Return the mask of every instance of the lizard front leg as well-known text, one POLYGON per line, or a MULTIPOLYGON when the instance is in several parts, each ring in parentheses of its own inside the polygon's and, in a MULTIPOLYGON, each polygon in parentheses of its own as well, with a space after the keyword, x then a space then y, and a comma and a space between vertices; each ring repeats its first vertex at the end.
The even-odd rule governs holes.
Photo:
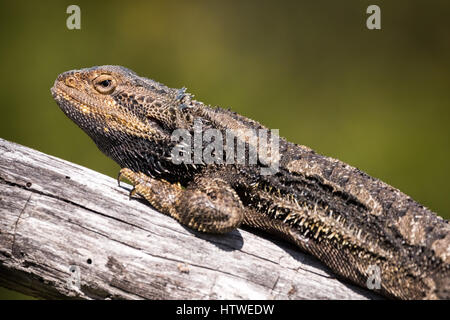
POLYGON ((239 197, 227 182, 220 178, 199 176, 194 179, 185 189, 178 184, 172 184, 164 180, 160 180, 152 178, 142 173, 137 173, 127 168, 120 169, 119 180, 122 176, 131 181, 134 187, 129 196, 137 194, 143 197, 156 209, 174 218, 184 225, 203 232, 216 233, 226 233, 238 227, 243 220, 244 214, 244 209, 239 197))

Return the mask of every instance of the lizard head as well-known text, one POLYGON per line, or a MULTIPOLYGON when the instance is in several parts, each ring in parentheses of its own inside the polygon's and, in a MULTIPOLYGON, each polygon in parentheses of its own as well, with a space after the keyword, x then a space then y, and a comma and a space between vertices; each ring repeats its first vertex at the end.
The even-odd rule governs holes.
POLYGON ((73 70, 60 74, 57 78, 54 85, 51 89, 52 95, 64 113, 85 131, 92 131, 94 126, 102 126, 104 131, 117 130, 135 135, 150 134, 155 131, 159 131, 172 126, 175 122, 178 110, 190 105, 190 96, 182 89, 178 90, 169 88, 152 80, 141 77, 129 69, 119 66, 101 66, 77 70, 73 70))
POLYGON ((121 164, 123 158, 131 157, 119 153, 124 153, 131 148, 130 144, 145 145, 147 149, 153 148, 155 144, 163 144, 170 140, 170 134, 175 128, 186 127, 191 117, 192 102, 189 94, 185 93, 185 89, 172 89, 152 80, 141 77, 129 69, 119 66, 102 66, 77 70, 73 70, 60 74, 57 78, 51 90, 53 97, 63 112, 94 140, 98 147, 105 153, 121 164))

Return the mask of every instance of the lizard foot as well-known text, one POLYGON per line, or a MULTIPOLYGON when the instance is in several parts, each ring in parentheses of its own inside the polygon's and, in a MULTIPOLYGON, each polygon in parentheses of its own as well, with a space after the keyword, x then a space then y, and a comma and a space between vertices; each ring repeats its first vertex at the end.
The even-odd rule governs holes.
POLYGON ((155 208, 163 213, 169 215, 188 227, 204 232, 215 233, 223 233, 228 232, 236 228, 242 223, 244 216, 244 211, 243 206, 238 196, 227 182, 219 178, 205 177, 201 176, 196 178, 185 189, 179 184, 173 184, 166 181, 153 178, 146 175, 141 172, 137 173, 127 168, 120 169, 118 177, 119 181, 123 177, 130 181, 134 187, 130 193, 130 197, 135 194, 142 196, 155 208))

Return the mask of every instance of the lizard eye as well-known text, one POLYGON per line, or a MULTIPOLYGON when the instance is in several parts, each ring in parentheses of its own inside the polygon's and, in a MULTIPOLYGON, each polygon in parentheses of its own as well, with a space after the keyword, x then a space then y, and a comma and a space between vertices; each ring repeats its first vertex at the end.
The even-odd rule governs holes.
POLYGON ((113 92, 116 86, 116 80, 110 75, 101 75, 96 78, 93 81, 95 89, 99 92, 103 94, 108 94, 113 92))

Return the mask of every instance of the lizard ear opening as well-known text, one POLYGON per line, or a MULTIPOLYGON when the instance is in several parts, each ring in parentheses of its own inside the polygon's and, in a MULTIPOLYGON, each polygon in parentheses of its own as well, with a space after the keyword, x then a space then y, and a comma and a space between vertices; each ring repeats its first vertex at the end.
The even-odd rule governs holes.
POLYGON ((113 92, 116 87, 116 81, 111 75, 103 74, 94 79, 93 82, 95 89, 100 93, 105 94, 109 94, 113 92))

